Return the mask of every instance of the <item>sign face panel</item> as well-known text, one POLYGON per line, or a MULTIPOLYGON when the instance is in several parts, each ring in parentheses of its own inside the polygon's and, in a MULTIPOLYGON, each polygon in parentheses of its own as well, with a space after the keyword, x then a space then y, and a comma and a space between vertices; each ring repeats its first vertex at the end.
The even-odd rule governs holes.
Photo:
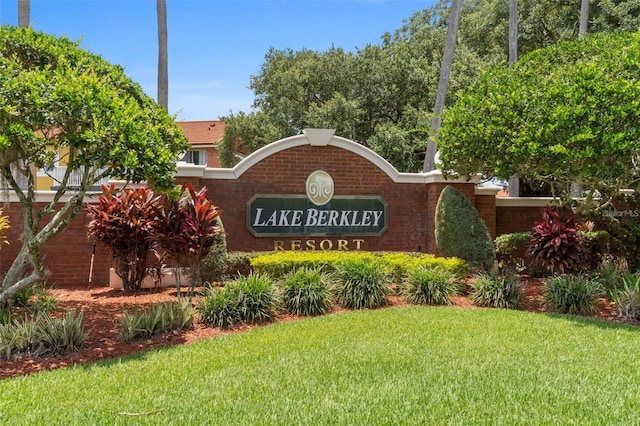
POLYGON ((320 206, 304 195, 256 195, 247 203, 247 228, 255 237, 280 236, 374 235, 382 235, 388 227, 387 206, 386 202, 379 196, 334 196, 320 206))

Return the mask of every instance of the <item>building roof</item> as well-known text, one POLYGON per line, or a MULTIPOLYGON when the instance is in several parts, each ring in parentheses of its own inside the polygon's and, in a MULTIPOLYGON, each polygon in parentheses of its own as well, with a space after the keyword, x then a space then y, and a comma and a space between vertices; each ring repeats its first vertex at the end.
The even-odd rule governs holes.
POLYGON ((222 139, 225 125, 224 121, 210 120, 208 121, 180 121, 176 122, 182 129, 187 139, 191 145, 213 145, 218 144, 222 139))

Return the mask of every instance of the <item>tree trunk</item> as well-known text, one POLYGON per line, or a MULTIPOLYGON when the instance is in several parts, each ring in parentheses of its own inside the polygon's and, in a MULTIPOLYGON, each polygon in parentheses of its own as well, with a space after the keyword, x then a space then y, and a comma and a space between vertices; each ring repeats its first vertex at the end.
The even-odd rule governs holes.
POLYGON ((439 131, 444 107, 449 78, 450 77, 456 42, 462 0, 452 0, 452 4, 444 49, 439 81, 434 110, 434 116, 431 123, 431 129, 432 133, 428 141, 423 168, 423 172, 429 172, 435 169, 435 157, 437 150, 437 146, 435 140, 439 131))
POLYGON ((22 28, 26 28, 30 26, 30 0, 18 0, 18 26, 22 28))
MULTIPOLYGON (((509 0, 509 52, 508 63, 511 67, 518 59, 518 23, 517 0, 509 0)), ((520 179, 516 176, 509 178, 508 189, 510 197, 519 197, 520 193, 520 179)))
POLYGON ((587 35, 588 29, 589 7, 590 0, 581 0, 581 12, 579 28, 579 38, 582 38, 587 35))
POLYGON ((158 85, 157 90, 158 104, 168 110, 168 44, 167 40, 168 38, 167 23, 166 0, 156 0, 157 8, 158 34, 158 85))

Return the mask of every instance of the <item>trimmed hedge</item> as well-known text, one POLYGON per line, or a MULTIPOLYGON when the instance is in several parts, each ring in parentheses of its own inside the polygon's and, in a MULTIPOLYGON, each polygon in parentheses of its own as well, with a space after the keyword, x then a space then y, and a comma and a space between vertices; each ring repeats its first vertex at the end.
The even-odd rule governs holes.
POLYGON ((411 253, 378 252, 316 251, 303 252, 287 251, 260 254, 250 259, 251 265, 255 273, 267 274, 276 279, 284 276, 294 270, 300 268, 317 268, 325 272, 335 272, 337 265, 345 261, 368 260, 378 259, 385 266, 393 282, 400 283, 408 272, 420 266, 429 267, 438 267, 457 276, 462 276, 468 272, 468 265, 462 260, 458 258, 450 258, 436 257, 430 254, 411 253))

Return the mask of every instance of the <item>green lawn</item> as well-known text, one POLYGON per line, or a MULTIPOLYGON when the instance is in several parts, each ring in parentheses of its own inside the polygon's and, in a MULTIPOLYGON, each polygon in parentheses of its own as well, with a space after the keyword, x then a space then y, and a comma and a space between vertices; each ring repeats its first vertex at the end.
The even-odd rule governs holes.
POLYGON ((274 424, 366 424, 370 425, 399 424, 580 424, 638 424, 640 420, 640 328, 568 316, 551 316, 518 311, 464 309, 448 307, 412 307, 369 311, 357 311, 267 326, 247 333, 230 335, 187 346, 162 349, 115 361, 98 363, 1 381, 0 423, 5 424, 110 424, 214 424, 225 425, 274 424))

